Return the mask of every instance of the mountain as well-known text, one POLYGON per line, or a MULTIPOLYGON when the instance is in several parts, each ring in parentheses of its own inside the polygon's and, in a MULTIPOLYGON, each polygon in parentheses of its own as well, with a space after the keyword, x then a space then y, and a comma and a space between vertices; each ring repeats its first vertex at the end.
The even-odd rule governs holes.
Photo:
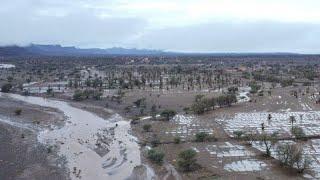
POLYGON ((66 47, 59 45, 44 45, 33 44, 24 47, 16 46, 6 46, 0 47, 0 56, 29 56, 33 55, 54 56, 95 56, 118 55, 167 55, 190 56, 246 56, 285 56, 283 55, 291 56, 295 56, 300 54, 288 53, 197 53, 169 52, 159 50, 139 49, 129 49, 117 47, 105 49, 93 48, 85 49, 77 48, 72 46, 66 47))
POLYGON ((0 56, 13 56, 34 55, 57 56, 89 56, 116 55, 157 55, 164 54, 167 53, 159 50, 137 49, 130 49, 120 48, 114 47, 116 48, 102 49, 96 48, 86 49, 82 49, 74 47, 64 47, 60 45, 43 45, 31 44, 31 45, 23 47, 15 46, 8 46, 0 47, 0 56))
POLYGON ((19 56, 28 55, 32 55, 34 54, 26 49, 27 48, 16 46, 3 46, 5 47, 0 47, 0 56, 19 56))

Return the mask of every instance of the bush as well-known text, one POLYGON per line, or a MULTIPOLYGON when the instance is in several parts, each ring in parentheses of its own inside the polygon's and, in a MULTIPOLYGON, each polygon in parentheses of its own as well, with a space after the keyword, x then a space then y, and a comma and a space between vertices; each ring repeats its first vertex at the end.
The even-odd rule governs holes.
POLYGON ((215 102, 213 98, 209 99, 207 98, 203 98, 203 99, 196 101, 192 104, 191 109, 194 112, 192 113, 198 114, 202 114, 207 111, 208 111, 212 108, 214 108, 215 102))
POLYGON ((251 90, 250 91, 251 94, 256 94, 260 89, 262 87, 255 82, 250 82, 249 87, 250 85, 251 90))
POLYGON ((102 93, 98 91, 92 90, 86 90, 80 91, 82 90, 77 90, 74 92, 73 99, 73 100, 78 101, 83 101, 81 100, 92 98, 96 100, 100 100, 102 95, 102 93))
POLYGON ((81 91, 77 90, 77 92, 76 90, 73 96, 73 100, 77 101, 81 101, 85 99, 83 96, 83 93, 81 91))
POLYGON ((209 136, 210 135, 204 132, 199 132, 201 133, 197 133, 195 136, 195 141, 198 142, 203 142, 207 140, 209 136))
POLYGON ((94 91, 93 95, 92 95, 95 100, 100 100, 102 95, 104 95, 102 93, 98 91, 94 91))
POLYGON ((143 130, 147 132, 149 132, 150 131, 152 126, 150 125, 152 124, 146 124, 144 125, 143 126, 143 130))
POLYGON ((259 90, 258 96, 264 96, 264 91, 262 89, 260 92, 259 90))
POLYGON ((19 108, 15 110, 15 114, 17 115, 21 115, 22 111, 23 110, 19 108))
POLYGON ((180 152, 178 156, 178 160, 177 162, 180 169, 184 171, 189 171, 193 170, 194 166, 195 168, 196 162, 196 155, 197 155, 196 151, 195 151, 191 149, 187 150, 180 152))
POLYGON ((233 135, 234 134, 236 138, 241 138, 244 134, 244 132, 242 131, 233 131, 233 135))
POLYGON ((244 140, 246 140, 248 143, 248 145, 252 145, 252 144, 256 139, 258 136, 254 131, 250 131, 248 132, 243 136, 244 140))
POLYGON ((303 156, 303 149, 300 145, 296 144, 291 144, 287 143, 285 144, 279 145, 277 149, 277 154, 278 158, 282 165, 284 165, 288 166, 292 168, 295 168, 301 173, 310 166, 311 162, 309 158, 307 156, 303 156))
POLYGON ((306 137, 306 135, 301 127, 295 126, 291 129, 291 133, 298 139, 302 139, 306 137))
POLYGON ((151 161, 158 164, 162 164, 163 162, 163 161, 165 154, 162 152, 158 151, 154 149, 152 149, 148 151, 147 156, 151 161))
POLYGON ((171 118, 175 116, 176 115, 176 111, 167 109, 165 110, 163 110, 160 115, 162 115, 160 116, 165 118, 165 120, 169 121, 170 119, 171 118))
POLYGON ((270 155, 271 157, 271 150, 274 145, 275 145, 278 140, 278 132, 275 132, 271 134, 262 133, 264 134, 257 135, 257 139, 261 142, 260 143, 264 145, 266 152, 265 152, 266 154, 265 155, 269 157, 270 155))
POLYGON ((138 124, 140 119, 138 116, 136 116, 132 118, 131 124, 138 124))
POLYGON ((229 87, 228 90, 229 93, 234 94, 238 91, 238 87, 229 87))
POLYGON ((290 85, 292 85, 294 81, 291 79, 287 79, 289 80, 282 80, 280 83, 282 87, 292 86, 290 85))
POLYGON ((216 139, 213 135, 209 135, 209 134, 204 132, 200 132, 196 134, 195 137, 195 141, 198 142, 212 141, 216 141, 216 139))
POLYGON ((12 87, 13 86, 9 83, 2 85, 1 90, 1 92, 7 93, 10 92, 10 91, 12 87))
POLYGON ((235 94, 229 94, 225 95, 222 95, 214 99, 214 100, 220 107, 224 107, 226 106, 230 107, 232 104, 237 102, 237 98, 235 94))
POLYGON ((139 99, 132 103, 137 107, 140 108, 141 107, 145 107, 146 105, 146 99, 144 98, 140 98, 142 99, 139 99))
POLYGON ((153 138, 155 139, 151 140, 151 142, 150 142, 152 147, 156 147, 161 143, 159 139, 157 138, 153 138))
POLYGON ((220 106, 221 107, 230 107, 232 104, 237 102, 237 98, 235 94, 225 94, 227 95, 222 95, 215 98, 206 98, 202 97, 201 99, 197 98, 194 99, 196 99, 192 105, 191 104, 191 109, 193 113, 198 114, 202 114, 215 108, 216 104, 220 106))
POLYGON ((185 114, 189 114, 190 110, 190 107, 184 107, 183 110, 185 113, 185 114))
POLYGON ((179 137, 175 137, 174 140, 175 145, 176 144, 180 144, 181 140, 181 138, 179 137))

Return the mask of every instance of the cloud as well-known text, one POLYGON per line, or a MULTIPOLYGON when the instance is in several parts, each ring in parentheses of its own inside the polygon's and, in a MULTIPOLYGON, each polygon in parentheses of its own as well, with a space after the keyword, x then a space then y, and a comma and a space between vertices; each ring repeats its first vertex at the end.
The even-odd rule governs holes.
POLYGON ((58 44, 82 46, 111 46, 120 44, 140 32, 141 29, 146 23, 144 19, 129 17, 124 18, 120 17, 102 18, 98 16, 86 9, 69 10, 61 7, 57 4, 46 8, 40 8, 38 3, 36 6, 27 6, 21 4, 16 10, 9 14, 5 12, 0 11, 0 22, 5 25, 0 28, 0 34, 1 44, 14 44, 25 45, 31 43, 58 44))
POLYGON ((4 45, 11 44, 23 45, 33 43, 73 45, 81 47, 110 47, 115 46, 149 48, 185 51, 232 51, 236 52, 255 51, 279 51, 302 52, 319 52, 319 44, 316 39, 319 39, 320 15, 319 7, 320 1, 316 0, 260 0, 165 0, 158 1, 148 0, 44 0, 1 0, 0 7, 0 21, 2 25, 0 29, 0 44, 4 45))
POLYGON ((152 44, 152 47, 180 51, 186 51, 193 52, 197 51, 204 52, 281 52, 306 52, 311 53, 320 51, 320 42, 316 40, 320 38, 320 25, 316 24, 300 23, 259 22, 255 22, 251 23, 215 23, 203 24, 185 27, 171 28, 167 28, 148 32, 143 36, 136 40, 138 46, 144 46, 144 44, 152 44))

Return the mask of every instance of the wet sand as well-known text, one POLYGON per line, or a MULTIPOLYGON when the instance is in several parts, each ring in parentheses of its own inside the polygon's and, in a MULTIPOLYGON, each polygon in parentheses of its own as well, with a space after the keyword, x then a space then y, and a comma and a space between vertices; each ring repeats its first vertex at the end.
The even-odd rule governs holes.
POLYGON ((66 125, 61 128, 57 127, 52 130, 48 129, 41 131, 38 136, 38 141, 47 145, 58 146, 58 155, 65 158, 66 162, 66 166, 72 179, 125 179, 131 176, 134 167, 141 165, 140 152, 139 146, 135 137, 130 134, 130 122, 124 120, 120 115, 115 114, 106 120, 94 114, 84 110, 73 107, 66 102, 46 99, 38 97, 27 97, 14 94, 0 94, 3 96, 7 96, 14 99, 28 103, 46 107, 55 108, 64 113, 67 118, 66 125))

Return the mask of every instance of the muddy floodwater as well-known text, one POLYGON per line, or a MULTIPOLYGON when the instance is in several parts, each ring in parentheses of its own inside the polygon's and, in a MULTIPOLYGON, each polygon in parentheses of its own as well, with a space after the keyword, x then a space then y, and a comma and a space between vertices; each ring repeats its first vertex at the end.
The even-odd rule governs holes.
POLYGON ((0 64, 0 69, 4 69, 15 68, 15 65, 11 64, 0 64))
POLYGON ((109 119, 104 119, 90 112, 74 107, 63 101, 51 100, 39 97, 29 97, 13 94, 0 94, 0 96, 8 96, 14 99, 41 106, 55 108, 63 112, 67 118, 66 123, 63 127, 43 130, 38 134, 38 140, 42 143, 59 148, 58 155, 64 157, 66 161, 66 166, 70 174, 70 179, 93 179, 97 180, 114 179, 126 179, 131 176, 134 167, 141 165, 140 149, 136 138, 130 134, 130 122, 123 119, 120 115, 116 114, 112 115, 109 119))

